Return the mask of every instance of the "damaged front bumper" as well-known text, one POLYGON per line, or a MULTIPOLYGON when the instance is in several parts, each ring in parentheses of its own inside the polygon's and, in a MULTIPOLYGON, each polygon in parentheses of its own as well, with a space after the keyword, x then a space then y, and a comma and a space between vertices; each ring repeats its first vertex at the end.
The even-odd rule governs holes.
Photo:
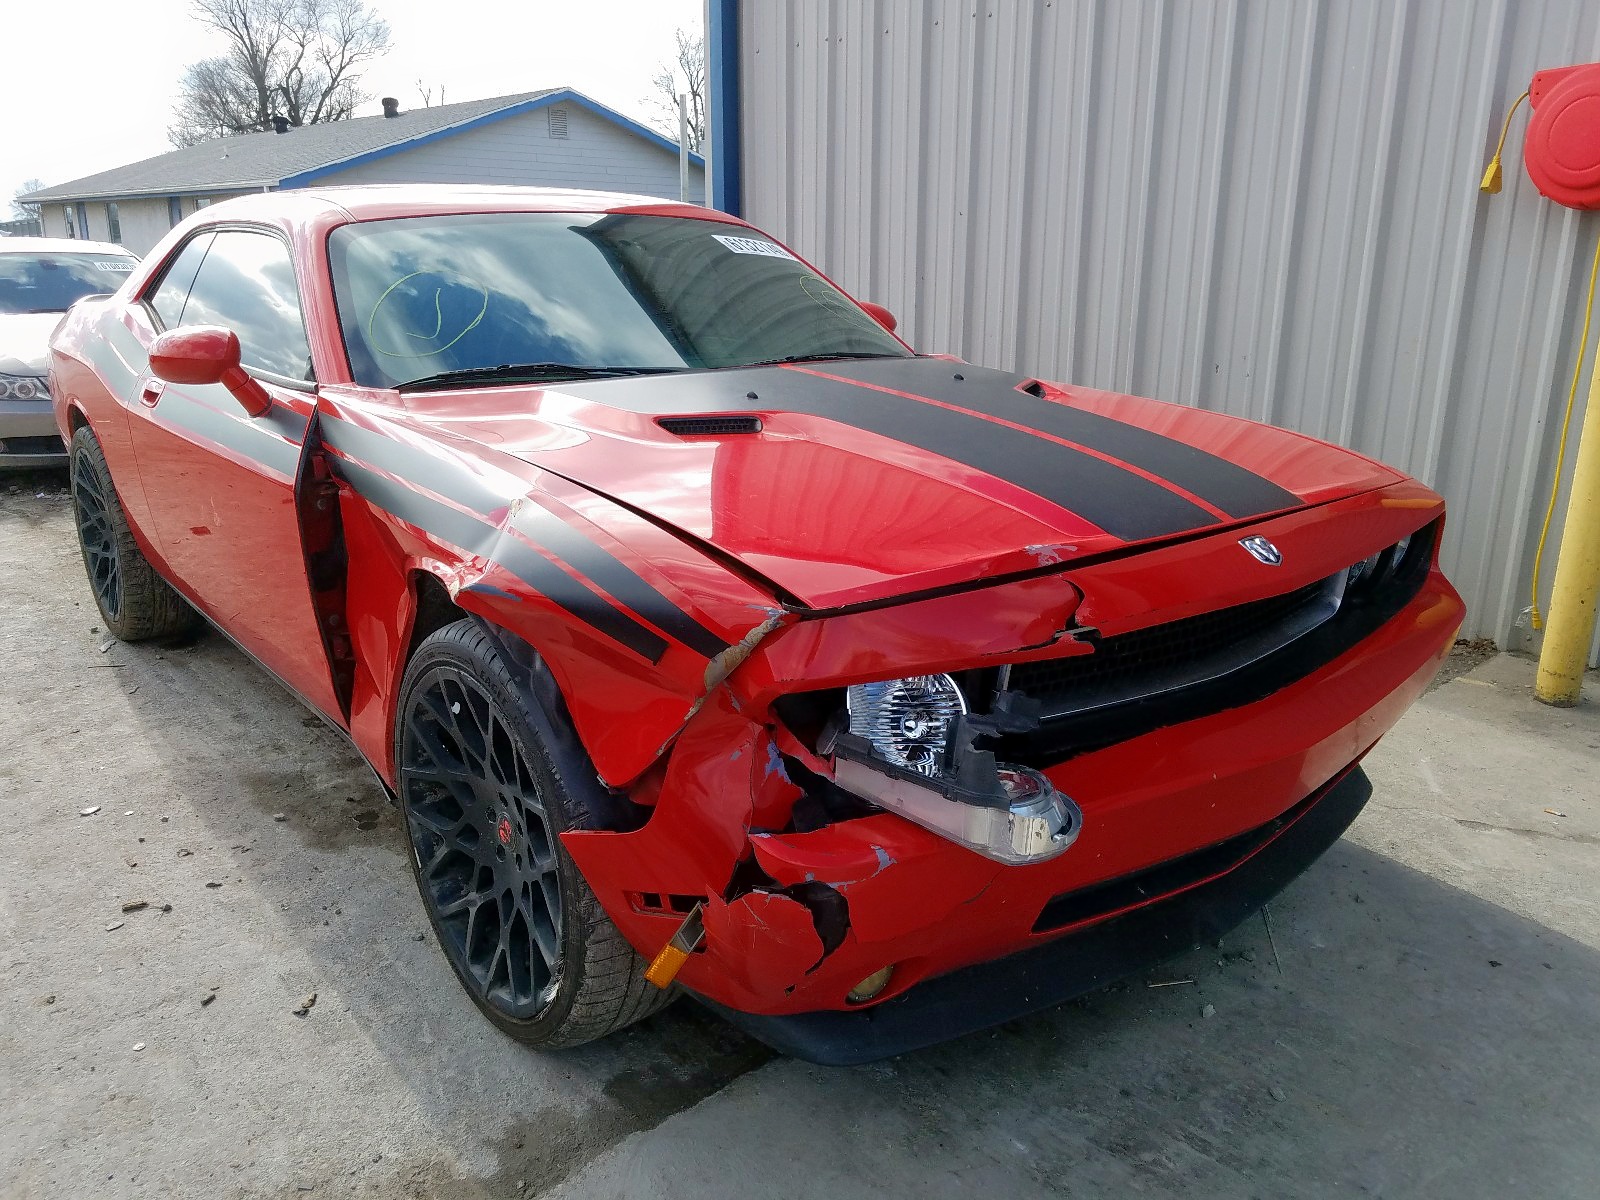
MULTIPOLYGON (((1363 783, 1341 783, 1328 807, 1306 800, 1342 777, 1393 724, 1433 677, 1460 623, 1463 606, 1435 564, 1400 607, 1378 614, 1353 646, 1331 650, 1297 678, 1230 699, 1202 716, 1145 725, 1099 747, 1039 763, 1045 786, 1023 803, 964 804, 924 777, 900 779, 846 733, 803 744, 773 715, 772 702, 822 678, 841 686, 900 673, 948 670, 928 650, 941 630, 960 629, 967 661, 1017 662, 1018 648, 1059 658, 1078 651, 1056 644, 1073 614, 1115 636, 1109 608, 1093 611, 1058 577, 1031 578, 984 592, 801 624, 772 639, 702 706, 656 769, 632 788, 652 808, 643 826, 629 831, 569 831, 562 840, 619 931, 648 959, 654 957, 698 906, 705 935, 676 978, 684 988, 786 1049, 825 1061, 855 1061, 931 1042, 1061 1000, 1193 943, 1189 929, 1218 929, 1220 918, 1197 916, 1188 892, 1227 898, 1226 912, 1247 913, 1338 836, 1361 802, 1334 828, 1311 813, 1338 810, 1363 783), (1124 934, 1088 933, 1102 926, 1153 930, 1138 953, 1106 950, 1124 934), (867 796, 874 809, 840 814, 819 801, 850 793, 867 796), (1243 838, 1254 839, 1247 855, 1221 865, 1202 857, 1243 838), (1212 862, 1205 879, 1174 880, 1169 866, 1212 862), (1007 994, 973 1005, 958 978, 1007 994), (1279 863, 1270 890, 1251 872, 1279 863), (1072 976, 1044 987, 1039 981, 1053 971, 1072 976), (866 1040, 858 1052, 841 1045, 857 1034, 866 1040), (1304 831, 1332 829, 1320 843, 1304 831)), ((1416 526, 1418 505, 1350 505, 1274 524, 1274 541, 1306 563, 1303 579, 1283 571, 1281 587, 1311 586, 1334 566, 1416 526)), ((1087 595, 1111 595, 1129 611, 1184 616, 1214 586, 1193 569, 1202 549, 1191 544, 1078 573, 1087 595), (1194 597, 1157 595, 1192 582, 1194 597)))
MULTIPOLYGON (((880 1005, 855 1011, 821 1011, 773 1016, 742 1012, 701 997, 727 1020, 781 1052, 822 1065, 839 1066, 866 1063, 930 1046, 1059 1004, 1221 937, 1267 903, 1337 841, 1371 797, 1371 785, 1359 767, 1355 767, 1271 824, 1230 869, 1139 907, 998 960, 977 964, 926 981, 880 1005)), ((1179 873, 1202 865, 1178 861, 1108 884, 1128 892, 1141 890, 1155 872, 1179 873)))

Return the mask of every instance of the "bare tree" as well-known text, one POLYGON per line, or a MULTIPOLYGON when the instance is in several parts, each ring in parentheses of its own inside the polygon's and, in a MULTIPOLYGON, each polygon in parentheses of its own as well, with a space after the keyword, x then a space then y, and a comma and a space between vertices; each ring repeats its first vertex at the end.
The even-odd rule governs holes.
POLYGON ((688 99, 688 148, 696 153, 701 150, 706 131, 706 86, 707 72, 704 37, 680 28, 674 32, 677 50, 674 61, 662 63, 650 81, 652 90, 647 102, 654 112, 657 125, 675 141, 679 133, 679 95, 686 95, 688 99))
MULTIPOLYGON (((422 100, 424 108, 433 107, 435 87, 427 84, 421 79, 417 79, 416 86, 422 100)), ((437 84, 438 103, 441 107, 446 103, 444 84, 437 84)))
POLYGON ((22 220, 40 217, 40 205, 31 203, 24 203, 21 198, 29 193, 43 189, 46 185, 42 179, 32 178, 23 182, 15 191, 11 206, 12 215, 15 219, 22 220))
POLYGON ((228 47, 224 54, 189 65, 184 71, 169 137, 175 146, 187 146, 212 138, 273 128, 273 117, 283 117, 293 127, 348 118, 358 105, 371 97, 360 90, 361 67, 388 51, 389 26, 360 0, 195 0, 194 17, 223 35, 228 47))

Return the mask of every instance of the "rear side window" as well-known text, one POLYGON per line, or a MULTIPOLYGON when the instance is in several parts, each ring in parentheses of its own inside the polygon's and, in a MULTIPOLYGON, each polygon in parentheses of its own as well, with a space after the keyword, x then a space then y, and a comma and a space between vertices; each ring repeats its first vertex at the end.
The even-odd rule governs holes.
POLYGON ((159 318, 163 329, 172 329, 181 324, 184 306, 191 286, 213 237, 211 233, 204 233, 189 241, 167 267, 159 283, 148 298, 148 302, 159 318))
POLYGON ((294 272, 287 246, 274 235, 237 230, 218 231, 193 280, 181 315, 184 325, 217 325, 233 330, 240 339, 243 365, 296 380, 313 379, 310 354, 294 272))

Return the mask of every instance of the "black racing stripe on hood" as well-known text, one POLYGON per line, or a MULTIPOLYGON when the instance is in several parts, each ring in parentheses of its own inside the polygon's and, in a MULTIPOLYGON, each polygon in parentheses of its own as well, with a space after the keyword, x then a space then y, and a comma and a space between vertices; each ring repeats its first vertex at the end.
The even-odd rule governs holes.
POLYGON ((659 662, 668 645, 664 638, 633 619, 596 592, 530 548, 488 524, 349 460, 335 459, 335 469, 357 492, 379 508, 468 552, 495 562, 570 614, 652 662, 659 662))
POLYGON ((1169 481, 1238 519, 1300 506, 1302 499, 1269 480, 1233 462, 1152 430, 1020 391, 1028 377, 982 367, 920 358, 818 363, 818 369, 871 384, 901 389, 1064 438, 1124 461, 1169 481))
MULTIPOLYGON (((704 657, 711 658, 727 649, 728 643, 704 626, 609 551, 530 497, 508 522, 516 530, 588 578, 656 626, 704 657)), ((448 498, 485 518, 506 508, 518 497, 507 497, 467 469, 450 460, 335 417, 325 416, 321 424, 325 440, 340 452, 353 455, 396 476, 448 498)))
MULTIPOLYGON (((1153 539, 1217 524, 1217 517, 1176 493, 1115 464, 1018 430, 922 401, 782 368, 754 368, 663 375, 558 386, 564 394, 642 415, 720 412, 785 411, 820 417, 909 445, 993 476, 1040 496, 1125 541, 1153 539)), ((817 367, 831 372, 837 364, 830 362, 817 367)))

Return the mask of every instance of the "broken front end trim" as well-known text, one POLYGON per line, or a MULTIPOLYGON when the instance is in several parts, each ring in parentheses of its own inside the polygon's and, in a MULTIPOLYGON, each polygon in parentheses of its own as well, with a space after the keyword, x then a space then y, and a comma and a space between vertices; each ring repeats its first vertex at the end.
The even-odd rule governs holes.
POLYGON ((765 1015, 735 1010, 699 994, 698 998, 733 1024, 782 1053, 821 1065, 844 1066, 871 1062, 927 1047, 1059 1004, 1146 969, 1198 945, 1214 942, 1261 908, 1332 846, 1365 806, 1373 790, 1360 766, 1351 766, 1272 825, 1269 838, 1227 871, 1071 928, 1034 947, 925 980, 881 1004, 855 1011, 823 1010, 782 1015, 765 1015))

